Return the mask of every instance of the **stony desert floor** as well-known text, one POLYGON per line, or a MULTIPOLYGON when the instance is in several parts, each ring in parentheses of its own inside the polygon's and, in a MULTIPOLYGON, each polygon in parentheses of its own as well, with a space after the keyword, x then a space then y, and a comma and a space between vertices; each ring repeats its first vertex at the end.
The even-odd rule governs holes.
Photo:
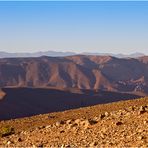
POLYGON ((117 146, 121 147, 148 147, 148 98, 142 98, 140 99, 132 100, 100 105, 73 110, 62 112, 40 115, 32 117, 13 120, 3 121, 0 122, 0 129, 7 126, 10 126, 14 128, 14 133, 4 136, 0 137, 0 146, 4 146, 11 147, 21 146, 30 147, 30 146, 37 147, 93 147, 97 146, 102 147, 113 147, 117 146))

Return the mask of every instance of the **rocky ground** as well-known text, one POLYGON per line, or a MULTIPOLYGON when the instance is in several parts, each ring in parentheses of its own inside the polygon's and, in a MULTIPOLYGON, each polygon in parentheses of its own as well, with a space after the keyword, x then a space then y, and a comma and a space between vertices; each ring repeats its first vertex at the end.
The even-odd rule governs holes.
MULTIPOLYGON (((45 147, 87 147, 103 146, 107 147, 114 146, 119 146, 130 147, 128 146, 148 147, 148 103, 146 98, 142 99, 131 101, 136 103, 130 103, 127 101, 120 103, 114 103, 108 106, 116 108, 108 111, 106 106, 102 105, 106 110, 106 112, 104 108, 103 112, 98 112, 94 110, 101 107, 94 106, 92 110, 95 113, 91 112, 88 117, 88 115, 84 116, 78 115, 70 118, 59 118, 53 122, 47 122, 41 125, 35 126, 31 128, 26 128, 22 130, 17 130, 10 134, 11 135, 2 136, 0 140, 0 146, 6 146, 10 147, 17 146, 22 146, 45 147), (116 106, 120 106, 120 104, 129 104, 121 108, 116 106)), ((0 124, 1 128, 6 122, 5 126, 12 122, 14 127, 14 121, 1 121, 0 124)), ((79 114, 83 114, 83 111, 89 111, 90 108, 79 109, 79 114)), ((36 119, 35 117, 30 120, 36 119)), ((66 113, 60 113, 61 115, 66 113)), ((36 121, 34 120, 34 125, 36 121)))

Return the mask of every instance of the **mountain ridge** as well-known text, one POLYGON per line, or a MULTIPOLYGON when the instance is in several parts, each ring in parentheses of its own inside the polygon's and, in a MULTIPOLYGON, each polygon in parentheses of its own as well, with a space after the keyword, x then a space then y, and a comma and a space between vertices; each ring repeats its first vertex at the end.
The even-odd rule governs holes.
POLYGON ((74 55, 75 56, 57 57, 50 57, 46 56, 31 58, 8 58, 0 59, 0 76, 1 78, 0 83, 0 87, 46 87, 76 88, 81 89, 100 89, 108 91, 127 92, 139 92, 148 93, 148 75, 147 77, 148 69, 148 56, 137 58, 119 58, 108 56, 74 55))
POLYGON ((79 53, 67 51, 68 52, 64 51, 63 52, 61 51, 56 51, 50 50, 48 51, 43 51, 43 52, 41 51, 29 53, 30 52, 13 52, 9 53, 11 52, 0 51, 0 58, 4 58, 19 57, 37 57, 44 56, 59 57, 69 56, 76 55, 96 55, 100 56, 98 55, 103 56, 113 56, 119 58, 125 58, 129 57, 134 58, 145 56, 145 54, 138 52, 137 52, 130 54, 121 54, 105 53, 99 53, 98 51, 98 53, 85 52, 79 53))

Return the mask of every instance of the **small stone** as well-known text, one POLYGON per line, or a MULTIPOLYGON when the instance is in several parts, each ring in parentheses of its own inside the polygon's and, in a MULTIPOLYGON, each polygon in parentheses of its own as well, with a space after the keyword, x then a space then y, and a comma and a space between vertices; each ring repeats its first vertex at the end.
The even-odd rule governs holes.
POLYGON ((79 125, 76 123, 73 124, 68 126, 71 128, 71 127, 75 127, 79 125))
POLYGON ((100 119, 103 119, 105 116, 105 114, 101 114, 100 117, 100 119))
POLYGON ((46 127, 44 126, 39 126, 38 129, 42 129, 46 127))
POLYGON ((45 127, 46 129, 51 128, 51 125, 49 125, 45 127))
POLYGON ((76 119, 74 122, 77 124, 78 124, 82 121, 80 119, 76 119))
POLYGON ((144 111, 139 111, 138 114, 140 115, 146 112, 144 111))
POLYGON ((67 119, 66 124, 72 124, 72 120, 68 120, 67 119))
POLYGON ((42 143, 37 146, 39 148, 45 147, 44 146, 44 145, 42 143))
POLYGON ((88 146, 92 147, 97 146, 98 143, 97 142, 93 142, 88 146))
POLYGON ((65 145, 65 148, 71 148, 71 146, 69 145, 65 145))
POLYGON ((132 137, 130 136, 126 136, 126 139, 130 139, 132 137))
POLYGON ((98 121, 91 119, 90 121, 89 119, 89 124, 92 125, 96 124, 97 122, 98 124, 98 121))
POLYGON ((37 148, 37 146, 35 145, 31 146, 34 148, 37 148))
POLYGON ((62 130, 61 129, 60 133, 64 133, 66 131, 62 130))
POLYGON ((135 107, 134 106, 131 106, 125 110, 129 112, 134 111, 135 107))
POLYGON ((55 126, 59 126, 65 124, 65 122, 63 121, 57 121, 55 124, 55 126))
POLYGON ((10 145, 11 143, 11 141, 8 141, 7 144, 10 145))
POLYGON ((105 136, 103 133, 102 133, 100 134, 101 138, 103 138, 104 140, 105 136))
POLYGON ((105 116, 109 116, 109 113, 107 112, 104 113, 105 116))
POLYGON ((81 125, 85 126, 83 127, 86 128, 90 125, 90 124, 89 120, 83 120, 85 121, 81 121, 81 125))
POLYGON ((60 124, 63 124, 61 125, 65 124, 65 121, 60 121, 60 124))
POLYGON ((137 138, 138 140, 142 140, 144 138, 142 136, 138 136, 137 138))
POLYGON ((94 117, 93 120, 98 121, 100 121, 100 118, 98 117, 94 117))
POLYGON ((117 121, 119 122, 116 122, 117 127, 118 125, 122 125, 123 123, 121 121, 117 121))
POLYGON ((19 137, 17 140, 18 142, 22 142, 22 139, 19 137))
POLYGON ((77 127, 72 127, 72 131, 77 132, 77 127))
POLYGON ((115 123, 117 124, 116 125, 118 126, 123 124, 123 123, 119 121, 115 123))
POLYGON ((60 126, 60 122, 56 122, 55 124, 56 126, 60 126))
POLYGON ((145 113, 146 112, 145 107, 146 106, 141 106, 138 113, 139 115, 145 113))

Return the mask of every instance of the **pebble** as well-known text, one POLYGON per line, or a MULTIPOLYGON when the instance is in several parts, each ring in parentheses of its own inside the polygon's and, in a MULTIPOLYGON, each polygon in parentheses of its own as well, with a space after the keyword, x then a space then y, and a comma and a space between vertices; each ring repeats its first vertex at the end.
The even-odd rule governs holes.
POLYGON ((58 127, 59 125, 60 127, 60 122, 59 121, 54 124, 58 127))
POLYGON ((10 145, 11 143, 11 141, 9 141, 8 140, 7 145, 10 145))
POLYGON ((98 143, 97 142, 93 142, 88 146, 92 147, 97 146, 98 143))
POLYGON ((110 115, 108 114, 110 113, 106 112, 104 114, 106 117, 110 115))
POLYGON ((100 134, 101 138, 103 138, 104 140, 105 136, 103 133, 102 133, 100 134))
POLYGON ((51 128, 51 125, 49 125, 45 127, 46 129, 51 128))
POLYGON ((146 106, 141 106, 138 113, 139 115, 145 113, 146 112, 145 107, 146 106))
POLYGON ((115 123, 117 124, 116 125, 118 126, 123 124, 123 123, 119 121, 115 123))
POLYGON ((105 114, 101 114, 100 117, 100 119, 103 119, 105 116, 105 114))
POLYGON ((41 143, 40 145, 39 143, 37 147, 40 148, 44 147, 45 146, 41 143))
POLYGON ((72 124, 72 120, 68 120, 67 119, 66 124, 72 124))
POLYGON ((142 140, 144 138, 142 136, 138 136, 137 138, 138 140, 142 140))
POLYGON ((76 119, 74 122, 77 124, 78 124, 82 121, 80 119, 76 119))
POLYGON ((98 121, 93 119, 92 119, 88 120, 88 121, 90 125, 94 125, 94 124, 98 123, 98 121))
POLYGON ((145 121, 142 123, 147 124, 148 122, 148 121, 145 121))
POLYGON ((19 137, 17 140, 18 142, 22 142, 22 139, 19 137))
POLYGON ((80 124, 84 126, 84 128, 87 128, 90 124, 89 120, 84 120, 83 122, 82 120, 80 124))
POLYGON ((95 117, 92 119, 98 122, 100 121, 100 118, 99 117, 95 117))

